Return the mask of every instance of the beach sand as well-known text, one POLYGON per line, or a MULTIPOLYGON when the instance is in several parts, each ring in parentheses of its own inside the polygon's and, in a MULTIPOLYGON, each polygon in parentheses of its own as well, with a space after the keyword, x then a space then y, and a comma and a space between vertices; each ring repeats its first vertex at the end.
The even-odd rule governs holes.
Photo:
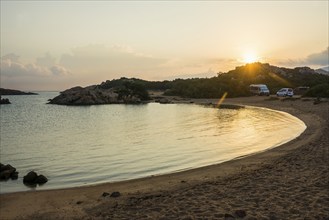
MULTIPOLYGON (((167 175, 149 177, 135 180, 68 189, 28 192, 9 193, 0 195, 0 219, 166 219, 329 219, 329 101, 323 102, 315 105, 312 99, 270 99, 266 97, 250 97, 246 98, 225 99, 224 103, 264 107, 287 112, 301 119, 307 126, 305 132, 293 141, 267 151, 219 164, 167 175), (120 191, 120 197, 102 196, 104 192, 112 193, 120 191)), ((187 100, 197 103, 217 103, 219 100, 187 100)))

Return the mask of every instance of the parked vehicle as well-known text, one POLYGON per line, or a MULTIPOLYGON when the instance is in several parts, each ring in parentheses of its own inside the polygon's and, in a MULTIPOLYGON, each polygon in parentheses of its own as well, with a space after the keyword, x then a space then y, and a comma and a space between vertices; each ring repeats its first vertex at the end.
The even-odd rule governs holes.
POLYGON ((287 96, 291 97, 295 94, 294 93, 292 88, 283 88, 279 90, 276 94, 277 96, 281 96, 285 97, 287 96))
POLYGON ((265 84, 252 84, 248 87, 250 87, 250 92, 257 95, 265 95, 269 96, 270 94, 270 92, 268 88, 265 84))
POLYGON ((300 86, 296 88, 294 88, 293 93, 294 91, 294 95, 302 95, 306 93, 309 89, 309 87, 307 86, 300 86))

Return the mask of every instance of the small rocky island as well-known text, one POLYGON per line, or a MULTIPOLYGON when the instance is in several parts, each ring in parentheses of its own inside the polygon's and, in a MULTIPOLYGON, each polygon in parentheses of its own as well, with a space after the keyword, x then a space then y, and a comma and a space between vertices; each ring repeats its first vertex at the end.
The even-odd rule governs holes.
POLYGON ((150 100, 149 95, 145 87, 137 81, 133 79, 122 78, 118 80, 108 80, 98 85, 93 85, 86 87, 74 87, 64 91, 54 98, 49 100, 49 104, 68 105, 88 105, 111 104, 117 104, 121 103, 128 104, 136 104, 144 102, 150 100))
POLYGON ((12 103, 8 100, 10 99, 4 98, 3 99, 0 95, 0 104, 10 104, 12 103))

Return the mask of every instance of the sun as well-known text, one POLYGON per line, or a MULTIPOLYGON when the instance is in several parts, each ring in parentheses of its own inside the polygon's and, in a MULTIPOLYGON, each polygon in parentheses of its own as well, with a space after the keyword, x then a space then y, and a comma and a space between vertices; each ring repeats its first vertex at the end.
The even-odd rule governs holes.
POLYGON ((258 61, 259 59, 255 53, 249 52, 247 53, 245 53, 243 57, 243 62, 246 63, 253 63, 258 61))

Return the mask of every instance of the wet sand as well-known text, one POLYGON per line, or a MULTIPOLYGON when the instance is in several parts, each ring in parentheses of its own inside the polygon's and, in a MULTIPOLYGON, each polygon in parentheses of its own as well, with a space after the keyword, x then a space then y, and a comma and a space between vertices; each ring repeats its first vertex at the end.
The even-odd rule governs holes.
MULTIPOLYGON (((287 112, 301 119, 308 126, 303 134, 294 140, 276 148, 250 156, 229 161, 221 164, 209 166, 183 172, 128 181, 67 189, 30 192, 20 192, 0 195, 0 219, 240 219, 329 219, 329 102, 327 101, 314 105, 312 99, 289 99, 271 100, 267 97, 251 97, 245 98, 225 99, 224 104, 250 105, 269 108, 287 112), (120 192, 120 197, 112 197, 104 193, 120 192)), ((214 99, 182 100, 176 99, 175 102, 191 102, 207 104, 211 103, 215 104, 219 101, 214 99)))

